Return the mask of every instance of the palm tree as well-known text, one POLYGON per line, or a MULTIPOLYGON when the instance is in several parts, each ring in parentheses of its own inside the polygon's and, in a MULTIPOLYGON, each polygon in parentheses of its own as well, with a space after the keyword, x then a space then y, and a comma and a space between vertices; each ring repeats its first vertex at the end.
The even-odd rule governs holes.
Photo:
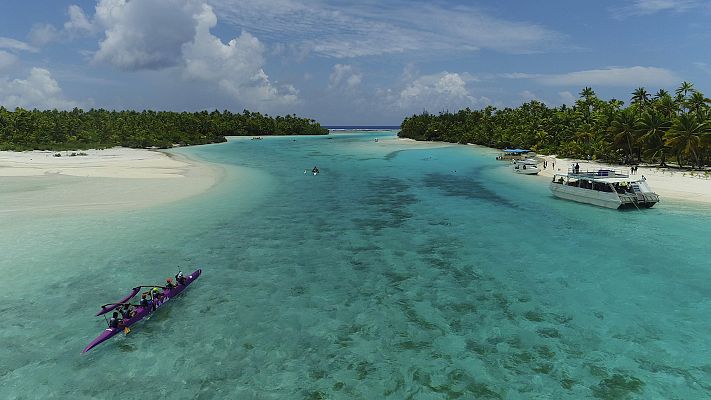
POLYGON ((695 164, 699 166, 699 150, 702 143, 704 124, 697 121, 696 116, 689 114, 682 114, 676 120, 665 136, 667 145, 677 152, 677 159, 681 168, 681 154, 691 155, 695 164))
POLYGON ((687 108, 691 111, 695 112, 698 116, 704 108, 707 107, 707 103, 711 103, 711 99, 707 98, 700 92, 694 91, 686 102, 687 108))
POLYGON ((661 97, 656 101, 654 105, 656 109, 660 112, 666 117, 671 118, 676 115, 679 110, 679 105, 672 99, 670 95, 666 95, 661 97))
POLYGON ((585 87, 579 94, 581 98, 583 98, 586 100, 588 100, 594 97, 596 97, 596 95, 593 89, 589 87, 585 87))
POLYGON ((665 166, 665 152, 666 148, 664 140, 664 136, 671 126, 671 121, 663 115, 653 110, 644 113, 638 125, 643 133, 639 140, 647 145, 647 152, 651 157, 660 156, 660 166, 665 166))
POLYGON ((636 89, 635 90, 632 94, 631 102, 634 104, 638 104, 642 107, 643 107, 648 103, 650 99, 650 95, 649 94, 644 87, 640 87, 636 89))
POLYGON ((692 83, 685 81, 676 89, 675 94, 683 99, 685 99, 688 93, 693 93, 695 90, 692 83))
POLYGON ((653 99, 656 100, 660 99, 666 96, 670 96, 669 92, 663 89, 659 89, 655 95, 654 95, 653 99))
POLYGON ((613 135, 613 140, 624 148, 626 161, 631 160, 633 145, 636 141, 637 129, 637 118, 630 107, 619 112, 610 125, 609 130, 613 135))

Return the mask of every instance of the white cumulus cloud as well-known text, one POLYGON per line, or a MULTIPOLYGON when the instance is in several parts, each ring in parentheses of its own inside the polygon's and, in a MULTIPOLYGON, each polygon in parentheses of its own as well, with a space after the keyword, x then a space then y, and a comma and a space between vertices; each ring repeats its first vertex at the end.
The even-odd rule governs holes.
POLYGON ((81 7, 74 5, 70 5, 68 9, 69 20, 64 23, 64 28, 68 31, 89 32, 93 30, 94 26, 93 24, 86 15, 81 7))
POLYGON ((456 110, 468 107, 475 107, 490 103, 489 99, 482 97, 477 98, 470 93, 467 82, 474 80, 466 74, 443 72, 440 73, 420 76, 408 83, 400 90, 393 103, 398 108, 404 110, 420 111, 424 108, 434 112, 446 110, 456 110))
POLYGON ((289 104, 298 101, 296 89, 288 84, 279 89, 272 84, 263 69, 264 61, 264 46, 257 38, 246 32, 225 44, 217 37, 209 32, 217 23, 217 18, 210 6, 204 4, 200 13, 194 17, 197 23, 193 40, 183 45, 181 50, 184 61, 184 75, 189 78, 214 82, 225 92, 239 99, 248 104, 271 103, 278 104, 289 104))
POLYGON ((329 88, 335 88, 341 86, 350 89, 359 85, 362 81, 362 74, 355 71, 351 65, 343 64, 335 64, 329 77, 329 88))
POLYGON ((101 0, 96 7, 95 20, 104 31, 105 38, 99 43, 99 49, 93 57, 96 62, 107 63, 124 70, 160 69, 178 65, 182 60, 182 46, 195 38, 196 28, 195 16, 202 12, 203 1, 189 0, 101 0))
POLYGON ((78 107, 79 103, 67 99, 63 96, 62 91, 57 81, 53 78, 48 70, 41 68, 32 68, 27 79, 0 80, 0 103, 6 107, 11 109, 16 107, 46 109, 70 109, 74 107, 78 107))
POLYGON ((96 29, 96 24, 86 16, 82 8, 76 5, 70 5, 67 10, 69 19, 65 22, 61 30, 51 24, 35 24, 31 29, 29 35, 30 39, 33 44, 41 46, 64 39, 71 39, 76 37, 93 33, 96 29))
POLYGON ((225 43, 210 32, 217 24, 217 17, 206 0, 100 0, 96 3, 94 16, 89 17, 79 6, 73 5, 68 8, 69 19, 60 31, 51 25, 36 25, 31 34, 36 43, 47 43, 62 37, 76 37, 82 35, 99 35, 98 50, 89 56, 95 64, 105 64, 124 71, 159 70, 169 69, 186 80, 198 80, 212 84, 224 93, 243 104, 252 105, 269 103, 274 105, 291 104, 298 101, 298 91, 291 85, 273 83, 264 70, 265 61, 265 48, 258 38, 245 31, 239 36, 225 43))
POLYGON ((14 55, 8 52, 1 50, 0 51, 0 72, 1 72, 6 69, 15 64, 18 60, 17 56, 14 55))

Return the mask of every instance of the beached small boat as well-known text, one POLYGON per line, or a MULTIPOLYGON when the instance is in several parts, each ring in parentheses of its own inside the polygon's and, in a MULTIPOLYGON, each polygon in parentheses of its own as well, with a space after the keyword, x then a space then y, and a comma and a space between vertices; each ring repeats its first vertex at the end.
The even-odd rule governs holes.
POLYGON ((577 171, 572 169, 566 174, 555 174, 549 188, 554 196, 565 199, 613 209, 624 208, 650 208, 659 201, 659 196, 651 190, 644 176, 632 179, 629 175, 617 173, 613 170, 577 171))
POLYGON ((528 158, 536 157, 536 153, 528 149, 503 149, 501 153, 495 158, 498 160, 522 160, 528 158))
POLYGON ((538 174, 540 170, 537 165, 539 163, 533 159, 525 159, 523 160, 513 160, 512 164, 514 164, 512 168, 515 173, 529 175, 534 175, 538 174))
MULTIPOLYGON (((157 304, 145 307, 137 306, 135 310, 135 314, 130 318, 124 320, 122 328, 107 328, 86 347, 82 352, 87 352, 98 345, 109 339, 118 333, 123 331, 123 327, 128 327, 141 320, 165 304, 169 300, 179 294, 201 275, 201 268, 186 277, 184 284, 178 283, 176 287, 168 288, 163 291, 163 298, 157 304)), ((111 305, 112 309, 105 305, 97 315, 102 315, 116 308, 120 305, 127 303, 132 297, 138 294, 140 287, 132 289, 132 295, 128 296, 117 303, 111 305)))

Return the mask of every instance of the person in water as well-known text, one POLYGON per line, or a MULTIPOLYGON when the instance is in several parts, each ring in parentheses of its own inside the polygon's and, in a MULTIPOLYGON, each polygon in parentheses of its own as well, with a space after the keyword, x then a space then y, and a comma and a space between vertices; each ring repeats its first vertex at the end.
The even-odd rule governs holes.
POLYGON ((317 174, 319 173, 319 169, 315 166, 312 170, 312 173, 317 174))
POLYGON ((166 286, 165 284, 166 289, 171 289, 176 287, 176 285, 172 282, 172 278, 168 277, 166 280, 166 286))

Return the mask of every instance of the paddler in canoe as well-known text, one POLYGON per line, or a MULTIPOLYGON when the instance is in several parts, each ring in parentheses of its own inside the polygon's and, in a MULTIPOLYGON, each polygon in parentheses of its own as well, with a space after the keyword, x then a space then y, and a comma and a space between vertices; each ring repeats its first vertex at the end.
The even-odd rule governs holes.
POLYGON ((175 276, 176 280, 179 284, 184 286, 186 282, 186 278, 181 270, 175 276))
MULTIPOLYGON (((127 333, 130 331, 129 327, 143 319, 153 312, 166 301, 179 295, 187 286, 192 284, 202 273, 202 269, 198 269, 184 279, 185 284, 174 285, 170 288, 156 285, 142 286, 137 286, 133 288, 130 294, 118 302, 102 305, 100 310, 96 315, 106 317, 106 314, 113 311, 112 316, 110 321, 107 320, 109 327, 105 329, 91 342, 84 348, 83 352, 88 352, 93 348, 121 332, 127 333), (140 292, 141 288, 148 288, 149 290, 140 294, 140 300, 139 304, 131 304, 127 303, 140 292), (122 318, 121 313, 126 315, 122 318)), ((173 284, 172 279, 167 281, 173 284)))
POLYGON ((166 280, 165 288, 167 289, 171 289, 176 287, 176 286, 173 282, 171 277, 168 277, 166 280))
POLYGON ((108 324, 110 328, 121 329, 122 329, 124 325, 123 323, 123 319, 119 317, 119 313, 117 312, 113 312, 112 316, 109 320, 108 324))
POLYGON ((147 294, 145 293, 143 293, 139 302, 139 306, 143 308, 147 308, 151 305, 151 301, 147 298, 147 294))
POLYGON ((119 307, 119 311, 121 315, 123 320, 126 320, 130 318, 135 314, 135 310, 133 305, 128 303, 119 307))

